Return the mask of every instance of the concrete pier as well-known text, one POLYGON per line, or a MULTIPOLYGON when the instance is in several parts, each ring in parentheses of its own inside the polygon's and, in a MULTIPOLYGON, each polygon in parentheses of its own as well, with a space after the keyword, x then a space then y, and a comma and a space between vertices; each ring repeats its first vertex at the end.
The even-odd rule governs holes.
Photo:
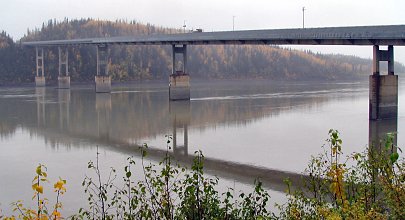
POLYGON ((169 100, 173 101, 180 100, 190 100, 190 77, 188 73, 187 75, 187 49, 186 45, 176 46, 177 45, 172 45, 172 73, 169 77, 169 100), (183 58, 182 66, 182 70, 178 71, 176 69, 176 54, 181 54, 183 58))
POLYGON ((35 80, 36 87, 45 87, 46 83, 45 78, 44 76, 37 76, 36 75, 35 80))
POLYGON ((371 120, 390 119, 398 117, 398 76, 394 74, 394 59, 393 46, 388 46, 388 50, 380 50, 378 46, 374 46, 373 57, 373 74, 369 78, 369 119, 371 120), (380 75, 379 61, 388 61, 388 75, 380 75))
POLYGON ((70 87, 70 76, 58 76, 58 88, 61 89, 69 89, 70 87))
POLYGON ((97 70, 95 78, 95 87, 96 93, 110 93, 111 91, 111 76, 109 76, 108 69, 108 47, 105 45, 97 45, 96 47, 97 61, 97 70))
POLYGON ((66 46, 63 50, 61 47, 58 47, 59 58, 58 73, 59 71, 58 80, 58 88, 61 89, 69 89, 70 87, 70 78, 68 68, 68 51, 66 46))
POLYGON ((95 76, 95 87, 96 93, 110 93, 111 91, 111 77, 109 76, 95 76))
POLYGON ((398 114, 398 75, 371 75, 369 79, 370 86, 369 93, 369 115, 371 120, 388 119, 397 118, 398 114))
POLYGON ((170 100, 174 101, 177 100, 190 100, 190 85, 189 80, 190 78, 188 74, 182 73, 178 73, 170 75, 169 80, 169 96, 170 100))
POLYGON ((35 81, 36 87, 43 87, 46 85, 44 73, 44 53, 43 48, 40 48, 36 47, 36 74, 35 81))

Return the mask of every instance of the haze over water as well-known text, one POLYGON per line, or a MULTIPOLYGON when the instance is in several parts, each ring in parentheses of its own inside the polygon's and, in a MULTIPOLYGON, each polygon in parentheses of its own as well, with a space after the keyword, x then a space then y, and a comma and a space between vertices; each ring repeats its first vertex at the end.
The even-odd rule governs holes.
MULTIPOLYGON (((191 157, 196 150, 201 150, 209 161, 209 175, 217 175, 226 179, 224 184, 247 184, 253 182, 253 168, 265 170, 301 173, 312 155, 320 153, 330 127, 339 130, 343 141, 343 151, 348 154, 354 151, 363 151, 369 142, 369 131, 368 108, 368 82, 344 82, 338 83, 308 82, 292 83, 263 81, 193 82, 191 88, 191 101, 169 102, 167 83, 148 83, 132 85, 116 85, 111 94, 96 94, 91 86, 73 86, 71 90, 58 90, 51 87, 43 88, 0 88, 0 165, 2 169, 0 181, 0 201, 2 209, 9 209, 8 204, 19 199, 29 200, 31 196, 31 181, 38 163, 47 164, 51 183, 60 176, 68 180, 68 192, 63 198, 66 209, 73 213, 85 200, 81 183, 87 171, 87 162, 95 159, 97 145, 99 149, 103 168, 106 172, 111 165, 121 170, 126 158, 132 154, 139 160, 138 146, 147 143, 151 151, 151 159, 156 162, 166 148, 166 135, 173 135, 174 139, 171 144, 173 154, 181 160, 191 157)), ((400 147, 404 145, 405 99, 405 81, 399 78, 399 120, 381 124, 372 124, 371 126, 398 133, 397 143, 400 147)), ((265 186, 278 192, 278 187, 272 188, 270 182, 265 186)), ((277 175, 272 171, 267 175, 277 175)))

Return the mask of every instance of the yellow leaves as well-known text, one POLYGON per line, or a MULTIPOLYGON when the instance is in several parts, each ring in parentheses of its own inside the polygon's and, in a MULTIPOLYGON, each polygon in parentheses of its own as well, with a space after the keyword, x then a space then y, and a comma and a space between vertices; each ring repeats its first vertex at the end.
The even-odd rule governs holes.
POLYGON ((342 218, 340 215, 334 212, 332 213, 326 217, 326 220, 341 220, 342 218))
POLYGON ((66 180, 62 180, 60 177, 60 180, 55 183, 54 186, 55 192, 59 191, 59 192, 63 194, 65 191, 66 193, 66 188, 63 186, 66 184, 66 180))
POLYGON ((36 169, 36 173, 37 175, 41 175, 42 173, 41 166, 38 166, 36 169))
POLYGON ((291 219, 301 219, 301 214, 299 209, 294 205, 293 205, 290 210, 289 213, 289 217, 290 215, 291 219))
POLYGON ((346 170, 343 165, 344 164, 340 164, 332 163, 327 174, 327 175, 331 180, 330 189, 332 193, 336 196, 336 198, 342 202, 345 198, 344 185, 344 174, 346 171, 346 170))
POLYGON ((36 210, 34 209, 25 208, 21 200, 19 200, 16 202, 12 203, 13 208, 13 212, 17 212, 19 216, 15 217, 14 215, 10 217, 0 216, 0 219, 7 219, 12 220, 12 219, 37 220, 62 219, 61 214, 58 209, 62 209, 62 204, 59 199, 60 199, 60 195, 66 192, 66 180, 60 178, 54 185, 55 192, 58 192, 56 198, 56 202, 54 206, 54 210, 50 214, 47 207, 49 202, 47 198, 43 198, 39 195, 44 193, 44 186, 40 184, 44 182, 48 182, 47 177, 47 173, 45 172, 47 168, 43 165, 39 164, 36 168, 35 172, 36 174, 32 182, 33 183, 31 187, 34 192, 34 196, 31 198, 37 200, 37 205, 36 210))
POLYGON ((337 148, 336 147, 332 147, 332 155, 336 155, 337 151, 337 148))
POLYGON ((32 188, 35 192, 43 194, 43 186, 42 186, 37 183, 36 183, 32 185, 32 188))
POLYGON ((45 177, 46 178, 47 177, 47 173, 41 170, 44 168, 46 171, 46 167, 44 165, 40 164, 39 164, 36 169, 36 174, 39 176, 45 177))
POLYGON ((335 210, 331 209, 327 207, 317 207, 317 212, 324 218, 322 219, 333 220, 341 220, 342 218, 339 213, 336 213, 335 210))
POLYGON ((52 214, 52 219, 61 219, 61 213, 56 210, 54 210, 52 214))

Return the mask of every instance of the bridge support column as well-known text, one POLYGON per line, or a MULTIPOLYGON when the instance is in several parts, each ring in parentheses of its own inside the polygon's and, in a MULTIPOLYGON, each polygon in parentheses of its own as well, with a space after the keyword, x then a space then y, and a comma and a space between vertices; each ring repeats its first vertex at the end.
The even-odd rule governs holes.
POLYGON ((61 89, 69 89, 70 87, 70 78, 68 70, 68 53, 67 46, 64 51, 63 51, 61 47, 58 47, 59 59, 59 67, 58 84, 58 88, 61 89), (63 74, 63 65, 66 68, 64 68, 65 70, 63 74))
POLYGON ((188 73, 187 75, 187 49, 186 45, 182 45, 181 47, 177 47, 176 45, 172 45, 172 72, 169 78, 169 98, 171 101, 180 100, 190 100, 190 82, 189 84, 190 77, 188 73), (183 66, 182 70, 178 71, 176 69, 176 56, 174 55, 178 54, 182 54, 183 58, 183 66))
POLYGON ((111 76, 109 76, 108 71, 108 49, 107 45, 97 45, 97 73, 95 77, 95 87, 96 93, 110 93, 111 91, 111 76))
POLYGON ((369 78, 369 120, 375 120, 384 119, 397 118, 398 114, 398 76, 394 74, 394 57, 393 46, 388 46, 388 50, 380 50, 378 45, 375 45, 373 51, 373 74, 369 78), (380 71, 379 64, 380 61, 388 61, 388 75, 380 75, 380 71))
POLYGON ((36 87, 44 87, 45 85, 44 68, 44 53, 43 48, 40 48, 36 47, 36 74, 35 81, 36 87))

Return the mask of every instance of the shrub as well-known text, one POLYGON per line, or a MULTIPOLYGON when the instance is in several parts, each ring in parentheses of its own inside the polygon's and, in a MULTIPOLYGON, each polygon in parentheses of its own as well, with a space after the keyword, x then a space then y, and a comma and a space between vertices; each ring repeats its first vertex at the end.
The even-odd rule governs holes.
MULTIPOLYGON (((291 190, 291 183, 286 179, 288 201, 284 204, 277 206, 280 212, 277 216, 271 211, 267 210, 270 197, 259 180, 255 180, 253 191, 246 194, 242 192, 234 198, 234 189, 230 188, 225 192, 217 192, 218 178, 204 176, 204 157, 201 151, 195 152, 195 157, 192 165, 189 170, 173 162, 169 154, 171 137, 168 137, 165 156, 158 164, 146 163, 147 144, 141 148, 142 155, 141 162, 143 173, 143 180, 135 182, 132 169, 136 162, 131 156, 127 160, 127 164, 124 168, 123 186, 119 187, 115 182, 117 178, 116 170, 112 167, 105 182, 99 167, 98 149, 95 163, 90 161, 87 167, 93 171, 95 177, 85 176, 83 183, 88 200, 88 207, 80 209, 77 214, 68 218, 76 219, 233 219, 405 219, 405 159, 400 159, 398 152, 402 149, 395 147, 393 134, 389 134, 386 139, 377 146, 369 146, 364 152, 351 154, 343 159, 342 144, 338 131, 331 129, 323 153, 312 157, 305 171, 306 176, 303 187, 293 192, 291 190), (355 164, 349 167, 350 161, 355 164)), ((61 219, 62 204, 59 200, 60 196, 66 192, 66 181, 60 178, 53 186, 56 193, 56 202, 50 212, 47 207, 48 200, 42 197, 44 184, 48 182, 45 166, 40 164, 36 169, 36 175, 33 180, 32 188, 34 192, 33 200, 37 201, 36 209, 25 208, 22 201, 18 201, 12 204, 13 210, 17 214, 7 218, 0 213, 0 219, 61 219)))

